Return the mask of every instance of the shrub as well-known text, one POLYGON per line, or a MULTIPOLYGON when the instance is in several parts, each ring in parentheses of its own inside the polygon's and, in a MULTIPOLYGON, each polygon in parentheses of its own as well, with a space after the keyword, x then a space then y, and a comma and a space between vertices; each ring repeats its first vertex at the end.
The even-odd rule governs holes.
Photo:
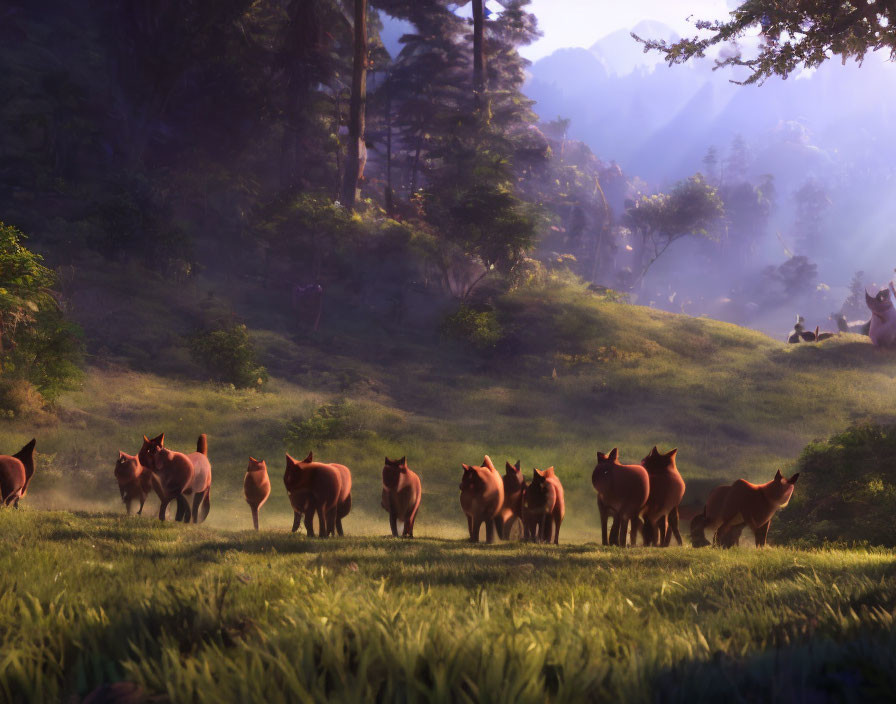
POLYGON ((467 305, 461 305, 456 311, 445 317, 440 330, 444 336, 472 346, 479 351, 482 352, 494 349, 503 338, 503 331, 494 311, 489 309, 483 310, 477 310, 467 305))
POLYGON ((207 331, 194 335, 189 342, 190 351, 194 360, 205 368, 214 380, 232 384, 238 388, 261 387, 267 380, 267 371, 263 366, 259 366, 256 361, 256 352, 245 325, 234 324, 227 327, 207 331))
POLYGON ((354 406, 345 400, 340 400, 333 403, 322 405, 315 409, 307 418, 295 420, 287 431, 286 442, 289 447, 298 448, 312 447, 325 442, 338 439, 356 434, 360 429, 354 406))
POLYGON ((868 543, 891 546, 896 545, 896 537, 892 525, 892 517, 896 511, 896 464, 892 461, 896 455, 896 425, 881 425, 867 423, 854 426, 822 442, 814 442, 804 449, 798 461, 799 480, 789 507, 781 513, 781 528, 788 539, 818 542, 868 543))

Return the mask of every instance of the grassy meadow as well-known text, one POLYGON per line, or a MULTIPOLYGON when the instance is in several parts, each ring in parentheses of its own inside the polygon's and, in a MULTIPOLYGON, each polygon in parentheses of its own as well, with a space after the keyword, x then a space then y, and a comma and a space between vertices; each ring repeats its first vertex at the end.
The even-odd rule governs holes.
POLYGON ((127 680, 175 702, 417 701, 472 702, 614 701, 709 702, 732 696, 738 701, 884 701, 891 695, 896 682, 896 556, 885 551, 708 550, 603 548, 593 544, 554 547, 513 544, 472 546, 456 540, 350 538, 322 541, 283 532, 228 532, 118 516, 27 510, 0 513, 0 700, 17 702, 74 701, 103 682, 127 680))

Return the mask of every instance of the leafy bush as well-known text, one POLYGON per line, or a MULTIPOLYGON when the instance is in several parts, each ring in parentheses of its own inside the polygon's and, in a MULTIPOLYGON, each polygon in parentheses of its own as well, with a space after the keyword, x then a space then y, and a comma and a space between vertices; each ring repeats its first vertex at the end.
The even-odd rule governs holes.
POLYGON ((896 535, 891 520, 896 510, 896 426, 866 423, 853 426, 823 442, 814 442, 804 449, 798 461, 799 480, 789 507, 781 513, 781 527, 788 539, 814 542, 861 543, 896 546, 896 535))
POLYGON ((34 385, 45 398, 53 399, 62 391, 72 387, 81 374, 78 366, 81 350, 78 328, 65 320, 50 289, 57 282, 54 273, 42 264, 42 258, 22 245, 23 235, 15 228, 0 222, 0 371, 6 378, 25 380, 34 385))
POLYGON ((189 342, 191 356, 217 381, 232 384, 238 388, 261 387, 268 379, 266 368, 256 363, 256 352, 245 325, 234 324, 227 327, 203 332, 192 337, 189 342))
POLYGON ((440 330, 444 336, 472 346, 479 351, 486 351, 494 349, 503 338, 503 330, 494 311, 489 309, 479 310, 467 305, 461 305, 456 311, 445 317, 440 330))
POLYGON ((322 405, 316 408, 307 418, 296 420, 287 431, 286 442, 289 447, 296 448, 310 448, 325 442, 353 435, 360 429, 353 404, 341 399, 333 403, 322 405))

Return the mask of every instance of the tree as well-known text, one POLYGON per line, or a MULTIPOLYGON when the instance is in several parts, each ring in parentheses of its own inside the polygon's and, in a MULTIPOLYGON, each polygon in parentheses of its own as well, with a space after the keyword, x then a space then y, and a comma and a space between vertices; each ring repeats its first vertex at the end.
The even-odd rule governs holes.
POLYGON ((733 82, 747 84, 761 83, 775 75, 785 78, 800 67, 816 67, 833 56, 839 56, 842 60, 855 59, 860 65, 868 52, 888 49, 892 58, 896 58, 896 4, 891 0, 746 0, 732 13, 729 21, 697 21, 696 28, 710 31, 712 35, 704 39, 692 38, 670 43, 664 40, 645 39, 632 34, 648 50, 662 51, 669 65, 683 63, 693 57, 702 58, 709 47, 728 42, 734 43, 752 29, 758 27, 765 39, 755 56, 745 58, 739 50, 716 60, 715 67, 742 66, 751 70, 747 80, 733 82))
POLYGON ((794 200, 796 207, 796 218, 794 224, 794 234, 797 248, 803 253, 807 253, 818 241, 823 236, 826 218, 825 213, 830 206, 831 202, 826 188, 814 179, 809 179, 794 193, 794 200))
POLYGON ((366 162, 365 131, 366 86, 368 57, 367 52, 368 43, 367 32, 367 0, 354 0, 354 51, 350 108, 348 153, 346 162, 342 197, 344 205, 350 212, 354 210, 358 183, 363 176, 364 167, 366 162))
POLYGON ((640 240, 640 248, 638 254, 638 269, 635 273, 634 284, 640 284, 650 268, 675 241, 690 236, 710 237, 711 227, 724 215, 724 208, 715 188, 707 184, 701 175, 698 174, 675 185, 669 194, 658 194, 650 196, 643 196, 628 209, 623 219, 624 224, 632 230, 640 240))

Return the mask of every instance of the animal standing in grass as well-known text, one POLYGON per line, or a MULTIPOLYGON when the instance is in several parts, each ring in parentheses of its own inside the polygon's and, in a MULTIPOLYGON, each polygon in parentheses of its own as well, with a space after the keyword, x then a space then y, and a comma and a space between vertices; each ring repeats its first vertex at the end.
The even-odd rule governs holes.
POLYGON ((558 544, 560 526, 565 515, 565 504, 563 487, 553 468, 549 467, 544 472, 534 468, 532 482, 527 485, 522 497, 522 513, 526 540, 558 544))
POLYGON ((757 548, 766 545, 770 522, 776 511, 788 504, 799 476, 799 472, 787 480, 778 470, 773 480, 761 485, 755 485, 742 479, 735 481, 725 496, 720 514, 721 522, 717 531, 718 543, 725 542, 728 531, 745 525, 753 531, 757 548))
POLYGON ((251 509, 254 529, 259 531, 259 511, 269 497, 271 490, 271 486, 265 462, 250 457, 244 481, 244 496, 251 509))
POLYGON ((391 460, 386 456, 382 473, 382 490, 381 505, 389 514, 390 527, 393 537, 398 537, 397 522, 401 521, 403 525, 402 536, 413 538, 413 530, 416 517, 422 498, 422 484, 419 476, 408 468, 406 457, 396 460, 391 460))
POLYGON ((896 310, 890 296, 891 290, 896 298, 896 288, 891 280, 889 289, 882 289, 875 297, 871 297, 866 290, 866 303, 872 314, 869 329, 869 335, 873 344, 877 346, 889 347, 896 346, 896 310))
POLYGON ((309 537, 313 536, 313 517, 316 513, 318 520, 318 533, 320 537, 327 537, 335 532, 342 536, 343 532, 341 520, 351 511, 351 472, 345 465, 315 462, 311 452, 304 460, 299 462, 287 454, 284 482, 295 515, 292 531, 296 532, 303 519, 309 537))
POLYGON ((730 527, 724 536, 717 536, 716 532, 722 522, 721 515, 727 496, 731 489, 731 485, 727 484, 714 488, 710 493, 704 508, 702 512, 693 517, 690 524, 690 529, 692 546, 696 548, 708 546, 712 544, 706 537, 706 529, 711 530, 720 547, 731 547, 739 545, 739 541, 744 525, 730 527))
POLYGON ((685 492, 685 483, 677 468, 675 458, 677 454, 677 448, 661 454, 655 445, 651 451, 642 461, 642 466, 646 469, 650 484, 647 505, 643 513, 645 545, 656 545, 668 547, 673 533, 679 545, 683 544, 679 528, 679 516, 678 509, 685 492))
POLYGON ((114 469, 114 475, 119 487, 121 498, 128 514, 132 514, 132 506, 135 501, 139 502, 139 508, 136 515, 141 515, 146 499, 153 487, 153 477, 152 470, 141 463, 138 455, 132 456, 120 451, 114 469))
POLYGON ((623 465, 618 460, 618 449, 614 447, 608 455, 601 452, 597 452, 597 463, 592 474, 592 483, 598 495, 598 504, 602 526, 602 543, 607 544, 607 523, 609 515, 615 518, 609 544, 626 545, 627 526, 631 523, 631 543, 635 544, 641 525, 640 516, 648 501, 650 485, 647 471, 640 465, 623 465))
POLYGON ((503 505, 494 520, 495 524, 495 529, 502 540, 508 540, 513 526, 516 522, 521 520, 522 508, 522 499, 526 486, 526 482, 521 470, 521 464, 519 460, 513 465, 506 461, 505 473, 502 479, 504 491, 503 505))
POLYGON ((504 487, 503 480, 486 454, 482 466, 474 466, 463 464, 463 474, 460 486, 460 504, 467 518, 470 542, 478 542, 481 526, 485 522, 486 530, 486 541, 490 543, 494 542, 495 527, 494 520, 504 504, 504 487))
POLYGON ((199 435, 196 452, 188 454, 173 451, 164 447, 164 433, 151 441, 144 436, 144 446, 150 461, 160 499, 159 520, 165 521, 167 507, 172 500, 177 501, 178 508, 175 520, 198 523, 204 521, 210 510, 211 466, 207 456, 207 438, 205 434, 199 435), (186 497, 193 495, 192 509, 186 497))
POLYGON ((0 455, 0 505, 5 506, 13 505, 17 509, 19 500, 25 496, 34 472, 33 454, 37 439, 33 439, 14 455, 0 455))

